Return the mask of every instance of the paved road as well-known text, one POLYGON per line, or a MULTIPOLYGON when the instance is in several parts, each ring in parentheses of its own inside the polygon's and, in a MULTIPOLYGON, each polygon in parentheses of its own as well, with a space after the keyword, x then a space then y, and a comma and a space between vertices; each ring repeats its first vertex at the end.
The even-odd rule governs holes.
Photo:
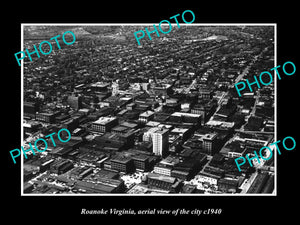
POLYGON ((235 84, 239 82, 244 76, 247 72, 248 73, 249 70, 253 63, 250 63, 238 77, 236 78, 235 83, 235 84))
POLYGON ((264 52, 268 50, 268 47, 264 48, 266 49, 263 49, 261 53, 255 56, 254 57, 252 61, 250 63, 238 77, 236 78, 235 83, 235 84, 239 82, 249 70, 252 65, 256 62, 257 58, 263 54, 264 52))

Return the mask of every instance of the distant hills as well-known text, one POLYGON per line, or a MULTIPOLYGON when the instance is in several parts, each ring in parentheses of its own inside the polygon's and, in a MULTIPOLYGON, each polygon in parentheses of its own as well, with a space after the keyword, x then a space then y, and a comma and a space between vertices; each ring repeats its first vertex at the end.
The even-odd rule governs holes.
POLYGON ((82 25, 75 26, 71 26, 41 25, 35 25, 33 26, 24 26, 24 37, 27 39, 33 38, 41 36, 45 37, 47 36, 51 37, 55 36, 59 34, 63 34, 66 31, 72 31, 76 36, 89 35, 109 35, 117 33, 121 28, 121 26, 80 26, 82 25))
POLYGON ((76 38, 82 36, 86 36, 93 35, 87 31, 82 27, 76 26, 63 26, 43 25, 39 25, 37 26, 24 26, 24 38, 27 39, 48 39, 55 36, 60 35, 67 31, 71 31, 75 34, 76 38))
MULTIPOLYGON (((76 39, 85 38, 111 41, 116 42, 131 41, 135 41, 133 33, 139 30, 143 30, 148 25, 134 25, 134 26, 123 24, 125 25, 93 25, 89 26, 85 25, 72 25, 68 26, 62 25, 24 25, 24 40, 46 40, 59 34, 61 35, 67 31, 71 31, 76 35, 76 39)), ((176 32, 187 40, 192 39, 215 40, 220 40, 235 39, 238 37, 256 37, 269 39, 274 37, 274 26, 239 26, 241 25, 233 26, 234 25, 226 26, 185 26, 183 23, 182 28, 173 27, 172 31, 166 36, 172 37, 176 37, 176 32)))
POLYGON ((65 31, 71 31, 76 35, 76 39, 85 38, 101 38, 110 39, 114 41, 122 41, 126 40, 126 36, 134 33, 129 31, 123 26, 80 26, 82 25, 76 26, 67 26, 45 25, 39 25, 35 26, 24 26, 24 40, 46 40, 58 35, 58 34, 62 35, 65 31))

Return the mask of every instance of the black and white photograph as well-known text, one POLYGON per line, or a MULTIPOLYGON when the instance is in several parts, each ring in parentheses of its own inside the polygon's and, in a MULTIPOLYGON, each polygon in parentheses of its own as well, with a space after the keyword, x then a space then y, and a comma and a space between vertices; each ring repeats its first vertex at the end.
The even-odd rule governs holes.
POLYGON ((95 194, 157 194, 162 195, 173 194, 206 194, 219 195, 276 194, 276 168, 272 154, 267 148, 260 152, 261 156, 255 158, 254 151, 275 142, 275 89, 273 83, 259 89, 259 84, 252 84, 253 90, 243 90, 240 98, 234 84, 247 80, 253 82, 253 74, 257 74, 275 67, 275 24, 183 25, 178 28, 175 23, 168 27, 171 32, 157 36, 154 25, 110 25, 23 25, 24 49, 31 54, 31 58, 24 59, 23 70, 23 150, 31 150, 25 153, 23 163, 23 194, 95 194), (143 26, 147 28, 150 39, 145 37, 140 46, 132 34, 136 31, 143 30, 143 26), (247 154, 248 160, 242 164, 234 160, 247 154), (58 43, 48 41, 41 45, 42 41, 48 40, 57 35, 58 43), (40 58, 37 54, 32 46, 40 46, 40 58), (61 142, 59 137, 64 135, 69 137, 60 138, 70 140, 61 142), (61 130, 68 129, 68 133, 61 130))
POLYGON ((244 221, 248 218, 262 223, 272 217, 276 218, 296 216, 297 208, 289 204, 297 200, 295 183, 297 171, 297 82, 297 51, 295 15, 291 9, 287 18, 280 14, 288 8, 283 5, 280 11, 255 4, 223 7, 219 6, 209 7, 205 5, 194 7, 174 5, 150 7, 143 3, 131 9, 129 2, 126 7, 90 6, 83 4, 80 10, 59 8, 40 15, 27 11, 8 21, 10 28, 5 36, 4 67, 8 71, 3 78, 3 122, 7 121, 6 132, 3 149, 5 195, 9 196, 5 213, 7 216, 18 211, 26 221, 39 221, 48 217, 52 220, 82 220, 104 223, 104 219, 118 219, 141 223, 150 218, 159 222, 162 218, 194 223, 221 221, 244 221))

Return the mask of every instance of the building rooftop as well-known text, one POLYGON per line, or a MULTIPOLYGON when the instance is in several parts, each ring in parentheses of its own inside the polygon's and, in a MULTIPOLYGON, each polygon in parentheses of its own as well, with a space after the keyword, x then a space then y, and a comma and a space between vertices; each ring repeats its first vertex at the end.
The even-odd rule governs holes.
POLYGON ((140 114, 141 117, 148 117, 154 114, 154 112, 149 110, 147 111, 146 111, 140 114))
POLYGON ((133 159, 141 161, 147 161, 150 157, 150 156, 142 154, 135 154, 137 155, 133 155, 132 158, 133 159))
POLYGON ((131 157, 130 157, 126 155, 120 154, 116 156, 111 159, 111 162, 116 162, 120 163, 124 164, 122 163, 127 163, 132 160, 131 157))
POLYGON ((183 186, 182 191, 184 193, 194 193, 196 191, 197 187, 196 185, 187 184, 183 186))
POLYGON ((155 134, 161 134, 162 135, 170 131, 168 129, 160 128, 159 130, 155 131, 155 134))
POLYGON ((77 181, 75 185, 75 188, 81 189, 85 190, 90 193, 109 193, 113 192, 116 187, 107 185, 100 184, 96 184, 88 182, 82 181, 77 181))
POLYGON ((56 114, 57 113, 51 112, 41 112, 36 114, 38 115, 41 114, 39 115, 52 116, 56 114))
POLYGON ((114 117, 100 117, 99 119, 93 122, 95 124, 104 125, 118 118, 114 117))
POLYGON ((193 117, 197 118, 201 117, 201 115, 190 113, 176 112, 175 112, 170 116, 176 116, 181 117, 182 116, 193 117))
POLYGON ((179 158, 174 156, 169 156, 167 157, 160 162, 160 164, 168 165, 172 165, 172 166, 178 163, 179 163, 179 158))
POLYGON ((177 133, 182 134, 186 133, 189 129, 183 128, 176 128, 178 127, 174 128, 171 132, 173 133, 177 133))
POLYGON ((171 177, 158 174, 152 173, 150 173, 146 176, 148 176, 148 178, 157 180, 164 181, 169 183, 174 184, 176 180, 176 178, 171 177))
POLYGON ((205 134, 203 137, 204 140, 213 140, 217 137, 217 133, 207 133, 209 134, 205 134))
POLYGON ((206 125, 209 126, 216 127, 227 128, 231 128, 233 127, 235 123, 233 122, 227 122, 221 121, 211 120, 207 122, 206 125))
POLYGON ((136 123, 132 123, 128 122, 124 121, 126 122, 122 122, 120 125, 125 127, 134 128, 138 126, 136 123))
POLYGON ((121 125, 117 126, 113 128, 112 127, 112 131, 119 131, 120 132, 125 131, 129 129, 128 127, 120 126, 121 125))
POLYGON ((155 121, 150 121, 146 123, 146 126, 153 127, 158 127, 156 126, 160 125, 160 123, 155 121))
POLYGON ((109 83, 95 82, 97 83, 91 84, 91 87, 108 87, 109 85, 109 83))
POLYGON ((141 184, 138 184, 136 185, 130 189, 127 193, 130 194, 145 194, 147 193, 149 189, 145 186, 141 184))

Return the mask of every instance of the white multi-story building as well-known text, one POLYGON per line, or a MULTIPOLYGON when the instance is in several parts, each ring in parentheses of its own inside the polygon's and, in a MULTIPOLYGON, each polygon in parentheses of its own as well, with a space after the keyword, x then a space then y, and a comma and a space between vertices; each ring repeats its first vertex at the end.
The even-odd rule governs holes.
POLYGON ((168 145, 169 139, 169 130, 167 129, 163 129, 158 130, 152 134, 153 149, 153 153, 156 155, 163 156, 168 151, 169 143, 168 145))
POLYGON ((172 167, 170 166, 168 166, 163 164, 159 164, 155 166, 154 167, 154 172, 158 174, 166 175, 167 176, 171 176, 172 167))
POLYGON ((160 130, 160 128, 156 127, 152 127, 154 128, 151 128, 146 132, 143 134, 143 141, 152 141, 152 135, 158 130, 160 130))

